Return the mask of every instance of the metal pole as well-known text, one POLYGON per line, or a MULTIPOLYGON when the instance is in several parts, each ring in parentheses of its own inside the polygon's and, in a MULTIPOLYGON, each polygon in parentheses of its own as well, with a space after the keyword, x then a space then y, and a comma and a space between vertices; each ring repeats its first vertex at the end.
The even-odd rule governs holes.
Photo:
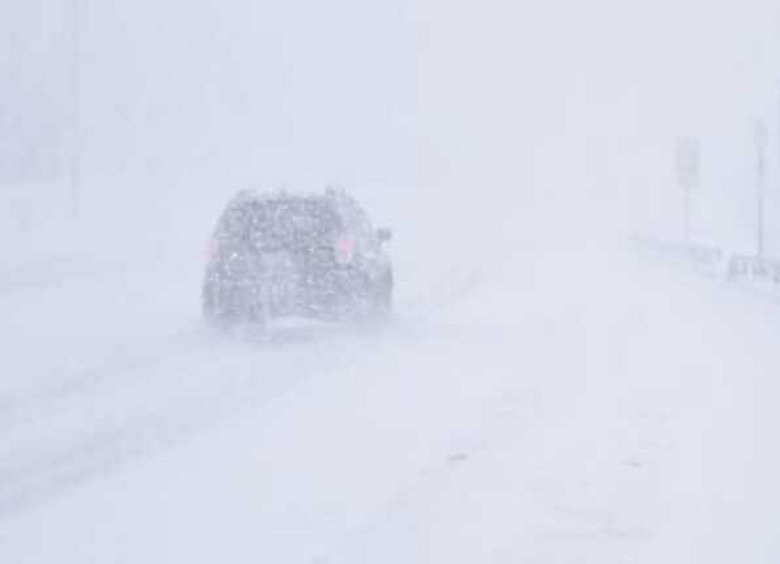
POLYGON ((684 191, 684 242, 689 245, 691 241, 691 199, 692 197, 691 190, 688 186, 684 191))
POLYGON ((764 253, 764 206, 766 175, 766 157, 767 131, 764 122, 760 119, 754 120, 754 139, 756 151, 756 196, 757 212, 756 239, 757 254, 760 258, 764 253))
POLYGON ((691 243, 692 203, 692 193, 698 187, 699 179, 700 158, 698 140, 693 137, 682 137, 677 140, 675 151, 675 171, 678 184, 683 194, 683 241, 687 244, 691 243))
POLYGON ((81 57, 80 46, 81 0, 72 0, 71 19, 71 58, 70 62, 71 132, 71 144, 69 154, 69 185, 71 212, 74 217, 78 218, 81 181, 81 98, 80 69, 81 57))

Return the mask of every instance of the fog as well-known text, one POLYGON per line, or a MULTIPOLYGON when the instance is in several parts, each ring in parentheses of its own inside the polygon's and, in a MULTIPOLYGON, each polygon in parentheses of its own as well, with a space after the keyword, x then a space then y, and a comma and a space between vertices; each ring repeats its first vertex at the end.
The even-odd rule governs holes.
POLYGON ((768 0, 716 4, 696 0, 639 2, 557 0, 537 5, 505 1, 405 0, 389 3, 216 0, 32 0, 0 3, 0 339, 0 560, 7 562, 592 562, 694 562, 773 561, 780 557, 776 520, 780 460, 774 452, 777 351, 780 199, 780 6, 768 0), (329 186, 345 190, 364 206, 375 226, 393 229, 387 247, 395 278, 393 315, 380 327, 295 319, 276 319, 261 341, 211 331, 200 312, 207 248, 219 215, 237 191, 321 193, 329 186), (685 237, 685 194, 675 162, 682 139, 692 139, 699 156, 690 194, 689 237, 685 237), (757 121, 766 127, 762 253, 756 247, 761 173, 755 135, 757 121))

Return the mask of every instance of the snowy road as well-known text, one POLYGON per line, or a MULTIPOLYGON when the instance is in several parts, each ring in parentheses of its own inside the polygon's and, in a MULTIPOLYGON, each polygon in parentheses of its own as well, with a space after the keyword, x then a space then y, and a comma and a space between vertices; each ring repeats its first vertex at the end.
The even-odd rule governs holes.
POLYGON ((628 233, 744 254, 780 258, 780 104, 780 4, 777 0, 620 2, 453 2, 449 0, 298 2, 214 1, 106 2, 0 2, 0 406, 0 564, 258 564, 688 564, 779 563, 780 559, 780 409, 780 299, 770 283, 757 295, 718 278, 703 279, 630 246, 628 233), (345 190, 363 205, 374 226, 394 229, 389 246, 397 289, 393 321, 380 330, 293 322, 277 325, 269 342, 213 335, 201 323, 199 301, 204 245, 225 205, 239 190, 320 192, 327 186, 345 190))
POLYGON ((79 275, 59 288, 38 287, 6 293, 3 314, 19 332, 7 337, 6 373, 0 415, 3 440, 0 446, 0 516, 59 493, 142 455, 152 454, 229 415, 258 406, 339 360, 329 354, 346 337, 342 329, 310 324, 277 327, 269 344, 246 343, 210 333, 198 317, 197 291, 159 295, 162 281, 197 290, 200 273, 191 271, 177 278, 164 270, 140 274, 126 272, 79 275))
POLYGON ((79 278, 58 286, 8 292, 2 298, 3 318, 9 321, 0 420, 0 560, 11 562, 212 562, 477 562, 627 562, 756 561, 779 550, 773 516, 780 496, 773 477, 780 468, 773 450, 777 306, 616 253, 590 257, 575 286, 561 274, 557 255, 543 256, 516 277, 475 282, 466 276, 448 292, 426 292, 403 300, 396 321, 379 333, 299 323, 278 328, 273 343, 263 345, 214 337, 203 330, 196 314, 197 298, 197 268, 180 268, 79 278))

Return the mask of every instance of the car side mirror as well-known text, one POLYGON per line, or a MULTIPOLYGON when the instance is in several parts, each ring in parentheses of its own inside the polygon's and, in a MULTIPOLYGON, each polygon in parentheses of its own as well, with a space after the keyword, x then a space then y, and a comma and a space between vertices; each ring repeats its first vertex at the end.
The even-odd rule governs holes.
POLYGON ((377 238, 380 243, 384 243, 390 241, 392 238, 392 231, 387 228, 381 228, 377 230, 377 238))

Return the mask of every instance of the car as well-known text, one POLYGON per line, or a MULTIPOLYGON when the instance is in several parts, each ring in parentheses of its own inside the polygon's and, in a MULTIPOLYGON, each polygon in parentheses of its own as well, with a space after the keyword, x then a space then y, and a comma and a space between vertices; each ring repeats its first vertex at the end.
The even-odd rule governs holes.
POLYGON ((265 327, 270 320, 285 317, 299 317, 329 321, 378 321, 386 319, 392 307, 393 271, 385 246, 392 236, 390 229, 375 229, 361 206, 343 191, 329 189, 319 194, 292 194, 285 192, 261 193, 243 190, 231 200, 220 217, 212 236, 202 289, 202 308, 204 317, 210 324, 225 327, 247 324, 265 327))

